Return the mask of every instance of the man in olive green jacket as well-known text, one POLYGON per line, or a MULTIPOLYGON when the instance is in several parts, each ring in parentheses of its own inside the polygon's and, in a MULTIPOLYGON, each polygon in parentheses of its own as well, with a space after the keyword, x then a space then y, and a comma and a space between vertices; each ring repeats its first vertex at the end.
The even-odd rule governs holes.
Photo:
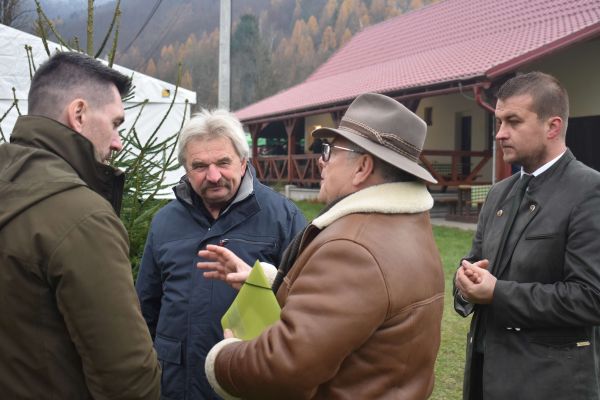
POLYGON ((124 178, 122 172, 105 164, 112 152, 122 148, 117 128, 125 119, 121 96, 128 92, 131 84, 128 78, 91 58, 77 53, 58 53, 40 67, 34 76, 29 94, 29 115, 20 117, 15 126, 10 143, 0 146, 0 378, 0 394, 8 399, 159 399, 160 371, 149 333, 141 315, 131 275, 127 234, 118 217, 124 178))

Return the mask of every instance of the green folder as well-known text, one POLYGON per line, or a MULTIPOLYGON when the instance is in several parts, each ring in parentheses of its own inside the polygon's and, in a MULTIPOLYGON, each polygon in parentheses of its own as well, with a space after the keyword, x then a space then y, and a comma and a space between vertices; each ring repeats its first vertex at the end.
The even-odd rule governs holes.
POLYGON ((279 320, 281 310, 261 265, 257 259, 246 281, 240 290, 234 301, 221 320, 223 329, 231 329, 235 337, 245 340, 250 340, 256 337, 269 326, 279 320))

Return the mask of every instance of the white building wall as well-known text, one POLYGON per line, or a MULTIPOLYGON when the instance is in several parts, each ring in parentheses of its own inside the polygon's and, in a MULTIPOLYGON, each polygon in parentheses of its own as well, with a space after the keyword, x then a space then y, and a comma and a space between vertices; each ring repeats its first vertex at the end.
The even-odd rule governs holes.
POLYGON ((524 72, 539 70, 555 76, 565 87, 570 97, 570 117, 578 117, 600 115, 600 38, 596 38, 548 56, 521 69, 524 72))

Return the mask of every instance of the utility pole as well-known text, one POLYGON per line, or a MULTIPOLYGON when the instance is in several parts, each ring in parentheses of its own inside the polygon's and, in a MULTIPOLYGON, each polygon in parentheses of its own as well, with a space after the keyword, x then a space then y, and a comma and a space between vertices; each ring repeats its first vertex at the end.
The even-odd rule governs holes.
POLYGON ((218 98, 218 104, 219 108, 223 108, 229 110, 230 106, 230 50, 231 28, 231 0, 220 0, 220 29, 219 52, 219 75, 218 98))

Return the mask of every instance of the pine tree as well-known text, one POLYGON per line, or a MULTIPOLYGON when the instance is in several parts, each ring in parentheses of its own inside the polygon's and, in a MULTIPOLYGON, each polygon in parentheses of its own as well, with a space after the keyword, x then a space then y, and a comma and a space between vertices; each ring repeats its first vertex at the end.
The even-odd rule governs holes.
POLYGON ((231 70, 232 96, 231 108, 235 110, 252 103, 261 98, 267 95, 268 88, 268 84, 260 83, 266 81, 270 84, 272 80, 270 61, 267 49, 260 36, 258 20, 254 15, 248 14, 244 14, 240 19, 231 40, 231 52, 232 66, 231 70))

